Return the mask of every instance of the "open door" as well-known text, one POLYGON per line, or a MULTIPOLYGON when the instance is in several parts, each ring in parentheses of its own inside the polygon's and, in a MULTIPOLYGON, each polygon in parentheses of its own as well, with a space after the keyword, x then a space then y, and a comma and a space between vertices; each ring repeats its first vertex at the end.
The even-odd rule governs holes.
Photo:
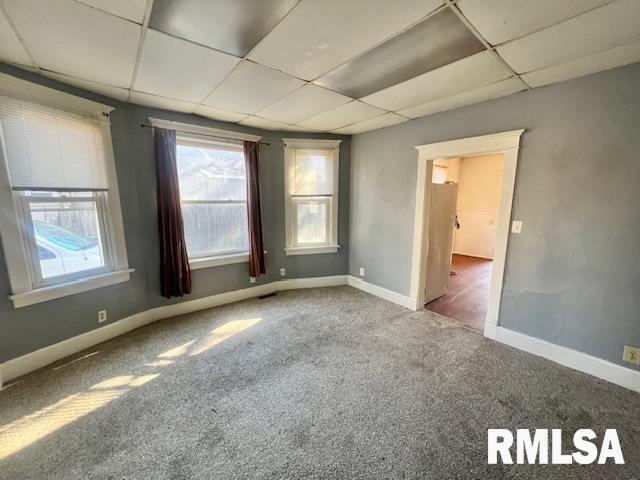
POLYGON ((458 188, 457 184, 450 183, 446 184, 431 184, 431 205, 429 219, 429 235, 426 272, 426 289, 425 304, 430 302, 445 294, 448 286, 451 264, 458 188))

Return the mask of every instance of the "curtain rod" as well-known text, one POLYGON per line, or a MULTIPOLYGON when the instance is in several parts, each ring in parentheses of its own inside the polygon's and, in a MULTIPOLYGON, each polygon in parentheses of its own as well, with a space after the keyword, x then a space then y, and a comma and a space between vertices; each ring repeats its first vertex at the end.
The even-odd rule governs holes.
MULTIPOLYGON (((197 133, 179 130, 173 130, 178 133, 183 133, 201 136, 219 139, 224 140, 230 143, 230 140, 234 140, 224 137, 216 136, 212 135, 197 133)), ((142 123, 141 122, 140 127, 145 128, 157 128, 152 125, 142 123)), ((261 145, 263 145, 270 146, 271 144, 267 142, 257 142, 261 145)), ((237 140, 240 141, 242 140, 237 140)))

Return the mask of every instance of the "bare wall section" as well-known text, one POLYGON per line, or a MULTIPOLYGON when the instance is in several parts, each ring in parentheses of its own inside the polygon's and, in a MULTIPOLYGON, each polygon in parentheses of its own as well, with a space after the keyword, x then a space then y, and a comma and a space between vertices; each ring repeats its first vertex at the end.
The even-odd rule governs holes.
POLYGON ((365 280, 403 295, 409 295, 417 165, 416 145, 525 128, 522 138, 512 217, 523 221, 522 235, 510 235, 499 323, 507 328, 621 364, 624 344, 640 345, 640 257, 637 253, 640 231, 640 64, 633 65, 471 106, 445 112, 384 129, 357 135, 352 140, 352 151, 349 271, 357 276, 359 267, 365 267, 365 280))

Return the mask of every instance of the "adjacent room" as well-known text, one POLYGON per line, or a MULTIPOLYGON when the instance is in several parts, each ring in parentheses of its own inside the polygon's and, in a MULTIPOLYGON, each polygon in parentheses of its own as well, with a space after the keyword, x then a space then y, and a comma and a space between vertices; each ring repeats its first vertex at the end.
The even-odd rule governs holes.
POLYGON ((364 479, 637 478, 640 471, 640 257, 634 254, 640 234, 640 1, 631 0, 0 0, 0 479, 113 479, 360 478, 364 479))

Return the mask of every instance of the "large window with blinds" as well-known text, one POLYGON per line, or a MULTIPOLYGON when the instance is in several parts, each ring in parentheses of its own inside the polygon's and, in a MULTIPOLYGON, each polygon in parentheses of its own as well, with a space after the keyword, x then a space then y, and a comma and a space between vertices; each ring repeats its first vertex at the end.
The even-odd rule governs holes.
POLYGON ((87 279, 99 278, 104 285, 104 276, 114 272, 126 264, 120 213, 114 221, 114 207, 113 196, 117 197, 117 187, 112 184, 115 174, 110 147, 109 123, 98 116, 80 115, 5 96, 0 96, 0 130, 1 154, 4 166, 0 181, 3 199, 10 199, 15 217, 11 223, 16 229, 3 229, 3 241, 6 250, 7 243, 18 244, 22 248, 8 247, 12 257, 9 262, 13 293, 18 297, 29 292, 87 279), (21 251, 23 255, 19 262, 16 253, 21 251))
POLYGON ((327 140, 315 140, 285 139, 285 165, 286 255, 330 253, 336 252, 338 248, 338 177, 339 141, 327 140))

